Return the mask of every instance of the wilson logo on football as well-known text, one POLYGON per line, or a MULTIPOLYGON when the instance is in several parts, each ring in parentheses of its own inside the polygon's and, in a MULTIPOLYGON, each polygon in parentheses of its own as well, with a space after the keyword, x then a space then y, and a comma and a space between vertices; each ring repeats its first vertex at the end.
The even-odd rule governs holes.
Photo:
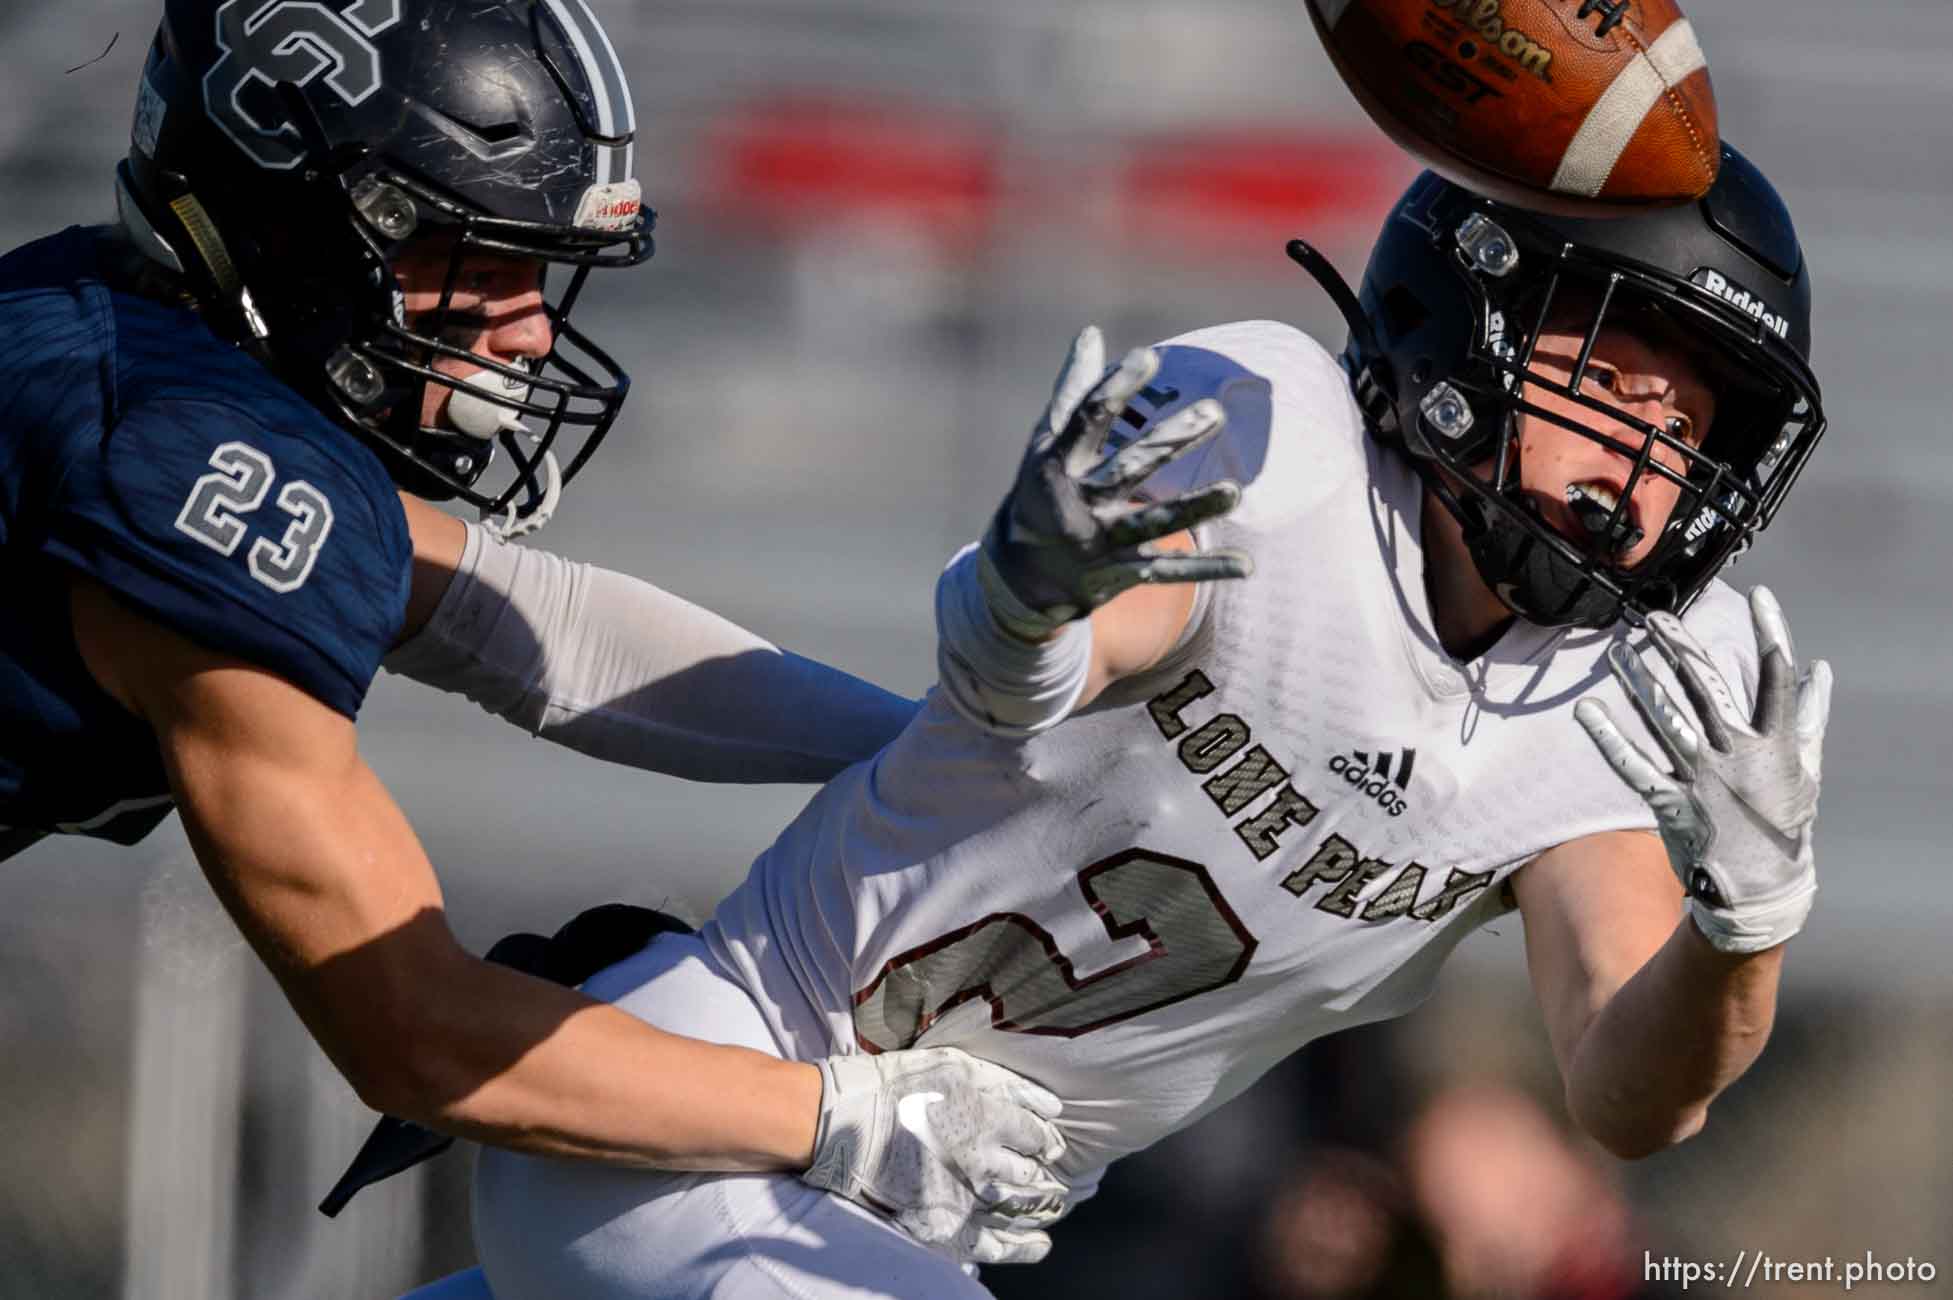
POLYGON ((1551 81, 1550 71, 1554 57, 1553 51, 1527 33, 1511 26, 1503 11, 1503 0, 1431 0, 1436 8, 1450 11, 1491 46, 1529 72, 1545 81, 1551 81))
POLYGON ((1384 751, 1372 756, 1368 751, 1354 751, 1349 755, 1340 755, 1330 760, 1329 769, 1362 794, 1371 799, 1392 817, 1401 817, 1407 810, 1406 792, 1410 783, 1416 752, 1413 748, 1398 752, 1384 751))

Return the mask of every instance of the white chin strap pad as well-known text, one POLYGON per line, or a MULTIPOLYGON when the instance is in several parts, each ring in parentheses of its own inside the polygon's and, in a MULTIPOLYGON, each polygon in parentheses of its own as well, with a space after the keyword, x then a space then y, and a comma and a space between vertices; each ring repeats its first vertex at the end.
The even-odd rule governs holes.
POLYGON ((492 440, 503 432, 525 432, 519 412, 476 395, 470 389, 492 394, 507 401, 523 402, 528 399, 532 388, 528 383, 489 371, 480 371, 461 380, 467 387, 455 390, 449 400, 446 413, 448 422, 459 432, 484 441, 492 440))
POLYGON ((492 517, 484 513, 481 527, 500 540, 511 541, 537 532, 550 521, 560 504, 562 488, 562 474, 553 452, 543 452, 541 467, 541 499, 526 513, 520 512, 512 502, 502 516, 492 517))

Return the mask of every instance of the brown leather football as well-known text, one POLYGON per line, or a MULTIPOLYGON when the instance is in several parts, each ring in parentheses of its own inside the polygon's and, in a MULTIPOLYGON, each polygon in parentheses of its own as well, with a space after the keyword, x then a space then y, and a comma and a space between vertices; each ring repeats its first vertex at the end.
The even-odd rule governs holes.
POLYGON ((1458 184, 1516 205, 1579 216, 1624 212, 1699 199, 1714 184, 1720 160, 1717 107, 1706 63, 1691 25, 1672 0, 1305 0, 1333 61, 1367 112, 1399 145, 1458 184))

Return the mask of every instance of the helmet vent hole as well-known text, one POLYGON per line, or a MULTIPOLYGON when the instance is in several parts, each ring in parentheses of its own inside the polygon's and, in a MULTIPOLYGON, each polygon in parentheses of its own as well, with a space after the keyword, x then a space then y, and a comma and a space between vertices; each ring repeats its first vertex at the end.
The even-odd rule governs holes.
POLYGON ((523 135, 524 129, 520 122, 514 121, 486 124, 476 124, 458 118, 454 120, 486 144, 495 145, 506 143, 523 135))

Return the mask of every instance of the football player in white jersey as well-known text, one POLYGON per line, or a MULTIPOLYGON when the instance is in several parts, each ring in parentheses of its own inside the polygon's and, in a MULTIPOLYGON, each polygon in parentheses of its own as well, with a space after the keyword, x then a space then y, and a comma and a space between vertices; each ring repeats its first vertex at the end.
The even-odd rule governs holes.
MULTIPOLYGON (((1358 297, 1304 245, 1291 250, 1339 301, 1353 334, 1340 360, 1301 332, 1267 321, 1219 327, 1132 354, 1105 379, 1098 335, 1082 334, 1012 490, 981 543, 956 556, 938 586, 940 685, 896 742, 822 789, 697 936, 663 936, 586 988, 666 1030, 800 1060, 951 1044, 1038 1082, 1062 1099, 1068 1197, 1088 1196, 1110 1162, 1200 1118, 1311 1038, 1413 1008, 1461 937, 1515 905, 1523 915, 1530 966, 1574 1120, 1614 1153, 1637 1158, 1689 1137, 1769 1036, 1784 943, 1800 928, 1816 890, 1811 842, 1830 677, 1821 662, 1800 673, 1781 610, 1760 588, 1746 602, 1716 576, 1772 517, 1825 427, 1809 351, 1809 276, 1783 204, 1756 168, 1732 151, 1703 203, 1605 223, 1538 218, 1425 176, 1387 220, 1358 297)), ((778 1175, 666 1174, 596 1168, 485 1150, 476 1180, 477 1244, 499 1300, 551 1297, 975 1297, 987 1294, 958 1258, 925 1250, 862 1207, 778 1175)))

